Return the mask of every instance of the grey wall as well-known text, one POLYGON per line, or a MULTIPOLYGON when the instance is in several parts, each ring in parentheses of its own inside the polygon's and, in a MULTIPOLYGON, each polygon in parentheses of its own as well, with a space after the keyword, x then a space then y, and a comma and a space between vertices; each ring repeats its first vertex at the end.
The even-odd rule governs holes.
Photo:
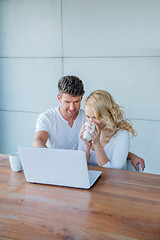
POLYGON ((156 173, 160 174, 160 153, 159 146, 160 124, 160 113, 159 109, 160 97, 160 33, 159 29, 160 15, 160 0, 58 0, 0 0, 0 153, 7 153, 15 152, 18 145, 31 145, 34 133, 35 124, 38 114, 58 104, 56 97, 57 91, 57 81, 62 75, 75 74, 83 80, 86 92, 85 97, 94 89, 104 89, 110 92, 118 103, 125 108, 126 117, 131 119, 138 134, 136 138, 131 138, 131 150, 144 158, 146 162, 146 172, 156 173))

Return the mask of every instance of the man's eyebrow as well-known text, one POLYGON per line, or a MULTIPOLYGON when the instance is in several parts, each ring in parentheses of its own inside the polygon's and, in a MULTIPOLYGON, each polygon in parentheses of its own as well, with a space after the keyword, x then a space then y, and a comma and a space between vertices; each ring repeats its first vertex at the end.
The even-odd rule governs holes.
MULTIPOLYGON (((74 101, 73 102, 79 102, 81 100, 79 99, 74 101)), ((71 102, 73 101, 71 101, 64 99, 64 101, 71 102)))

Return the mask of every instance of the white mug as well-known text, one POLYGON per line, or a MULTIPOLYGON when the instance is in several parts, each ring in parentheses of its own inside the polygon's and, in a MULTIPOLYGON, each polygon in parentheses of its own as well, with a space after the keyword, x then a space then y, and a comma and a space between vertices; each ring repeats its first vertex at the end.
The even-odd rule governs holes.
POLYGON ((19 155, 17 154, 12 154, 10 155, 9 156, 9 160, 12 171, 17 172, 22 170, 22 167, 19 155))
POLYGON ((95 129, 95 125, 93 123, 87 122, 85 124, 85 130, 83 134, 83 139, 87 141, 91 141, 91 139, 88 133, 88 132, 92 135, 95 129), (88 128, 91 124, 92 129, 91 130, 88 128))

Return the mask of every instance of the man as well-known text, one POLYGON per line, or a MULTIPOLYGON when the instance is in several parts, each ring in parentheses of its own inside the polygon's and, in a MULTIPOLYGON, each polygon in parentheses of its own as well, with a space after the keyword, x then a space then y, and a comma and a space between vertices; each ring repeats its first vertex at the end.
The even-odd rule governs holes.
MULTIPOLYGON (((86 121, 84 110, 80 109, 81 103, 84 93, 84 87, 82 81, 78 77, 74 76, 64 76, 59 80, 58 85, 58 90, 59 92, 57 96, 58 100, 61 103, 60 107, 53 108, 43 113, 38 117, 36 127, 36 131, 34 139, 32 146, 39 147, 49 147, 63 149, 78 149, 78 143, 80 130, 82 126, 83 121, 86 121)), ((144 160, 140 158, 134 154, 130 152, 128 155, 128 159, 131 159, 132 164, 138 171, 138 163, 140 163, 143 171, 145 166, 144 160)))

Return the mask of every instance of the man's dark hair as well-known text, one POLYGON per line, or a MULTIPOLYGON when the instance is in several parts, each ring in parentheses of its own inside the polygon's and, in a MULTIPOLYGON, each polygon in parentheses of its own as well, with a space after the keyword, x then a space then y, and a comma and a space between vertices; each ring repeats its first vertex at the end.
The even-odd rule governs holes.
POLYGON ((84 92, 85 94, 83 82, 77 77, 75 76, 71 76, 67 75, 69 76, 65 76, 60 79, 58 83, 58 90, 60 95, 64 94, 62 93, 67 93, 74 97, 79 96, 83 96, 84 92))

